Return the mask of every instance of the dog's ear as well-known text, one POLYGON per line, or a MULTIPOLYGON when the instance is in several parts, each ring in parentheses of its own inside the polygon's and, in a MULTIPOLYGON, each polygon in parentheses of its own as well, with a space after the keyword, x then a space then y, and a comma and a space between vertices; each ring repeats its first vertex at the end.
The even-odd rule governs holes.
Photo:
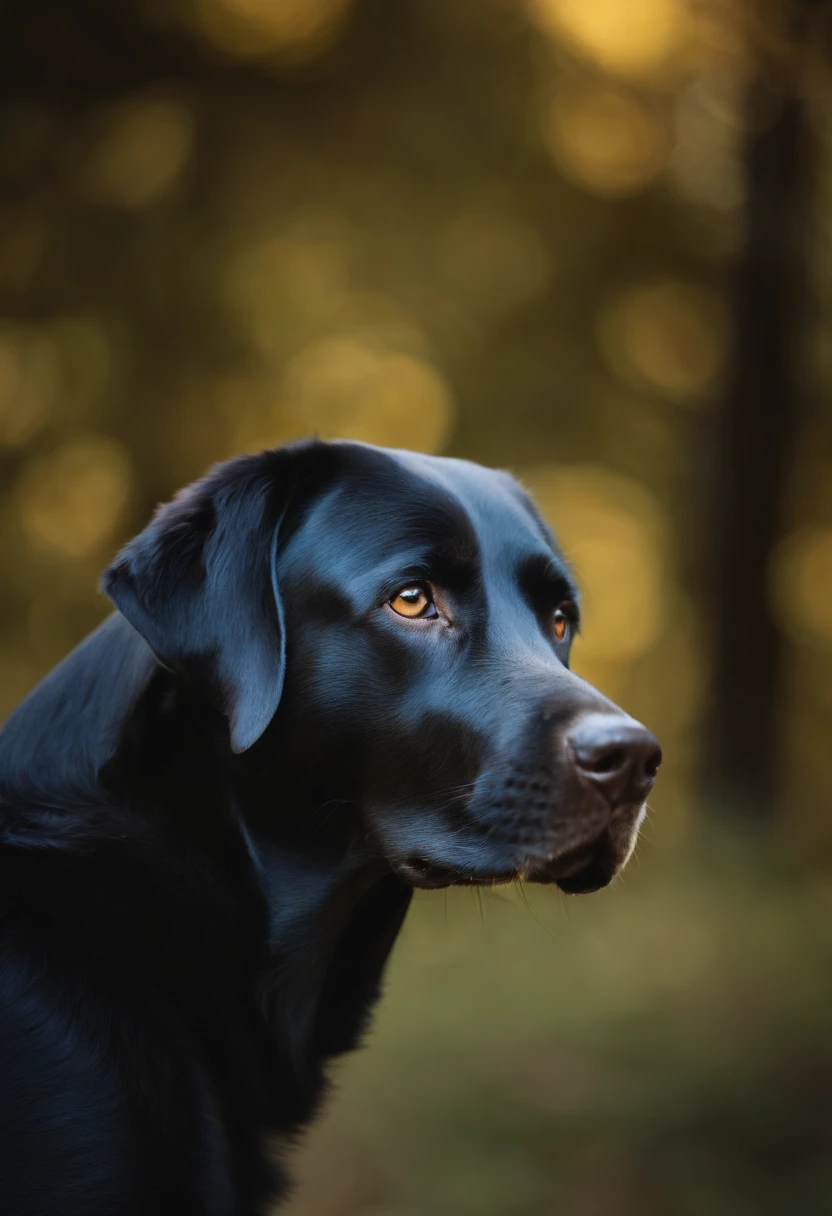
POLYGON ((126 619, 141 634, 164 665, 188 677, 228 717, 232 750, 242 752, 256 742, 271 721, 281 697, 285 667, 285 641, 282 609, 275 571, 279 525, 295 495, 298 466, 313 444, 233 460, 215 467, 207 476, 179 493, 171 502, 160 507, 148 527, 127 544, 101 578, 103 589, 126 619))

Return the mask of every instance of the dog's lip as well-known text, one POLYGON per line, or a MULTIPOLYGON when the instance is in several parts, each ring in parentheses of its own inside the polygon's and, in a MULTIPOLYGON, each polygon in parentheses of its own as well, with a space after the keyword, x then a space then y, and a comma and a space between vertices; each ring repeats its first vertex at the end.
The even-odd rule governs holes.
POLYGON ((411 855, 394 866, 401 880, 414 887, 422 889, 440 889, 452 886, 493 886, 506 884, 521 880, 544 884, 557 884, 561 889, 575 892, 594 889, 607 884, 610 876, 602 879, 595 861, 599 845, 599 836, 569 847, 544 854, 531 854, 509 866, 496 868, 455 865, 421 855, 411 855))
POLYGON ((497 872, 483 872, 473 869, 467 870, 460 866, 449 865, 424 856, 412 855, 397 864, 395 868, 400 879, 414 887, 424 889, 441 889, 451 886, 474 885, 495 885, 512 881, 516 876, 516 871, 509 869, 497 872))

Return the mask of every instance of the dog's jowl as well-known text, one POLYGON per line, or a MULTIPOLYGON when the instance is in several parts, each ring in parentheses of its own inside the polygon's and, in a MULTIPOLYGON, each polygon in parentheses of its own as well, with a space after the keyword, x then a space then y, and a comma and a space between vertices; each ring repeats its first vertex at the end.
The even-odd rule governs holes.
POLYGON ((271 1147, 314 1115, 327 1059, 356 1045, 414 888, 527 880, 585 893, 607 884, 629 857, 661 756, 654 736, 568 669, 580 609, 573 576, 534 506, 511 476, 463 462, 344 443, 313 442, 223 463, 164 507, 103 574, 103 589, 118 609, 15 711, 0 735, 0 1211, 5 1216, 247 1215, 262 1212, 284 1186, 271 1147))

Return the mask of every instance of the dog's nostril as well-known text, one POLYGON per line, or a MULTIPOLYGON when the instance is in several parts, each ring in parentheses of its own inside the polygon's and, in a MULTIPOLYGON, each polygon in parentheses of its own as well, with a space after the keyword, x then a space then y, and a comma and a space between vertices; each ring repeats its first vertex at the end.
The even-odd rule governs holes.
POLYGON ((646 759, 644 765, 644 772, 646 777, 650 780, 654 780, 656 776, 662 760, 662 753, 660 748, 656 748, 646 759))
POLYGON ((578 720, 570 733, 568 741, 571 746, 578 772, 584 781, 598 789, 614 805, 642 801, 651 788, 661 761, 661 750, 655 738, 644 726, 625 716, 613 713, 588 713, 578 720))
POLYGON ((579 761, 580 767, 589 772, 601 774, 612 772, 621 767, 626 761, 626 751, 622 748, 615 748, 605 753, 602 753, 595 758, 589 758, 583 762, 579 761))

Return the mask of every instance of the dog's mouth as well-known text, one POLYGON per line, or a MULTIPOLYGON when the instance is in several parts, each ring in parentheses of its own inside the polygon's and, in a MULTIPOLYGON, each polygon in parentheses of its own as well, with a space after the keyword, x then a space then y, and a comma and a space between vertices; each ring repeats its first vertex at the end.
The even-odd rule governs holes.
POLYGON ((395 867, 399 877, 413 887, 432 890, 456 886, 490 887, 522 881, 553 885, 570 894, 590 893, 606 886, 620 869, 625 858, 615 859, 606 832, 599 837, 544 857, 532 855, 504 869, 469 867, 448 865, 420 855, 410 855, 395 867))

